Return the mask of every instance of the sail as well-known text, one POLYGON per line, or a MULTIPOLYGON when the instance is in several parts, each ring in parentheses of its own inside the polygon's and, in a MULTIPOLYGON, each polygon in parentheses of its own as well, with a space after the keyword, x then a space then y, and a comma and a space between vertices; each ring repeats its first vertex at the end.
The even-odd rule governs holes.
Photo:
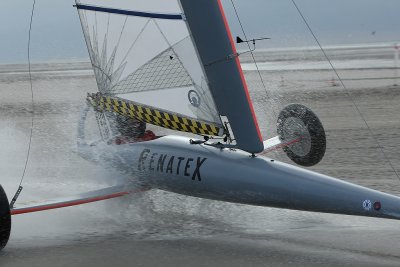
MULTIPOLYGON (((153 107, 184 118, 189 118, 215 125, 222 129, 222 123, 209 88, 207 79, 182 14, 180 3, 176 0, 150 0, 146 1, 134 0, 117 0, 113 1, 99 0, 77 0, 75 5, 78 9, 85 37, 99 90, 102 94, 124 99, 148 107, 153 107)), ((218 132, 222 135, 223 131, 218 132)))
POLYGON ((246 85, 220 2, 214 0, 198 1, 176 0, 75 0, 80 17, 99 91, 102 95, 96 103, 101 103, 102 96, 107 97, 112 105, 108 109, 123 114, 134 116, 141 114, 145 121, 167 128, 207 135, 223 135, 229 132, 237 147, 250 152, 259 152, 263 148, 262 141, 248 94, 246 85), (125 109, 119 109, 123 104, 132 108, 130 113, 125 109), (193 125, 203 125, 203 127, 193 127, 193 125), (203 129, 214 129, 207 132, 203 129))

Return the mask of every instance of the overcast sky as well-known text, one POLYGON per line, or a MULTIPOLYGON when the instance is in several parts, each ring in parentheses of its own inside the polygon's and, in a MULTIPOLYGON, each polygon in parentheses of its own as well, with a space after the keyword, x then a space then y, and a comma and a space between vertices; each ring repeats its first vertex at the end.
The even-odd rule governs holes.
MULTIPOLYGON (((296 0, 298 4, 323 45, 340 44, 387 42, 400 41, 400 0, 296 0)), ((32 36, 32 57, 34 61, 87 58, 87 52, 84 42, 76 10, 72 7, 74 0, 37 0, 32 36)), ((263 43, 263 47, 297 46, 316 45, 292 3, 291 0, 234 0, 248 37, 258 37, 267 36, 273 39, 263 43)), ((14 0, 12 1, 0 1, 0 63, 26 62, 27 44, 29 23, 32 0, 14 0)), ((242 35, 232 9, 231 0, 222 0, 234 35, 242 35)))

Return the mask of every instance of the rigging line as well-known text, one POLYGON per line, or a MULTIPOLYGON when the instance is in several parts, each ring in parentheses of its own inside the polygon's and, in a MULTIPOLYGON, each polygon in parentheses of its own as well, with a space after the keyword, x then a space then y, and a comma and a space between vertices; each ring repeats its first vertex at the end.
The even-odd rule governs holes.
MULTIPOLYGON (((126 66, 127 62, 126 60, 128 57, 133 48, 136 44, 139 39, 147 27, 148 25, 152 20, 152 18, 149 18, 146 22, 141 30, 133 42, 123 58, 116 71, 118 71, 125 66, 126 66)), ((123 26, 123 27, 121 30, 117 46, 116 45, 115 49, 118 48, 121 38, 123 31, 124 31, 127 20, 127 16, 123 26)), ((110 90, 109 88, 109 92, 113 92, 112 91, 120 82, 120 81, 111 86, 110 90)))
MULTIPOLYGON (((270 94, 269 94, 264 81, 263 79, 256 60, 253 51, 254 49, 252 50, 249 42, 247 42, 247 45, 249 49, 249 51, 251 55, 262 84, 263 87, 265 91, 267 98, 271 104, 273 115, 274 113, 274 117, 277 117, 275 110, 272 104, 272 98, 270 94)), ((237 18, 241 28, 243 34, 246 40, 248 40, 246 33, 245 34, 244 28, 237 11, 236 7, 234 3, 234 0, 230 0, 235 12, 237 18)))
POLYGON ((393 164, 384 151, 384 150, 380 143, 373 133, 368 123, 357 105, 355 100, 353 96, 349 90, 345 85, 339 74, 336 69, 333 65, 330 59, 323 48, 306 19, 305 17, 296 3, 295 0, 291 0, 305 24, 315 40, 323 54, 326 59, 334 72, 343 88, 344 88, 356 111, 360 116, 363 120, 370 134, 376 143, 377 143, 380 150, 384 157, 384 159, 388 162, 399 181, 400 181, 400 177, 393 164))
POLYGON ((19 187, 16 193, 10 203, 10 206, 12 209, 18 197, 22 190, 22 184, 25 177, 26 172, 30 156, 33 132, 34 124, 34 99, 33 86, 31 70, 30 46, 31 40, 31 34, 34 12, 35 8, 36 0, 33 0, 31 15, 29 27, 28 40, 28 46, 27 50, 28 58, 28 68, 30 85, 31 97, 31 113, 32 111, 31 121, 30 134, 27 153, 26 159, 22 175, 20 180, 19 187))
POLYGON ((98 35, 98 27, 97 16, 97 12, 94 13, 95 21, 94 31, 96 35, 97 37, 98 35))
POLYGON ((89 33, 89 28, 87 19, 85 15, 85 14, 82 13, 78 11, 78 15, 83 29, 84 38, 87 45, 88 52, 92 63, 93 55, 93 50, 91 42, 92 42, 89 33))
POLYGON ((32 108, 31 125, 30 136, 27 155, 25 164, 22 177, 19 186, 21 186, 26 173, 26 171, 29 159, 31 147, 33 133, 34 121, 34 97, 33 86, 31 68, 31 57, 30 53, 31 35, 33 20, 34 12, 35 8, 36 0, 33 0, 32 10, 31 15, 29 28, 28 41, 28 67, 30 84, 31 98, 31 110, 32 108))
MULTIPOLYGON (((121 66, 125 60, 126 60, 133 48, 136 44, 139 39, 140 38, 147 27, 148 25, 152 20, 153 19, 149 18, 144 25, 139 33, 136 37, 134 41, 132 43, 130 47, 125 55, 121 61, 121 66)), ((121 32, 121 35, 123 30, 124 30, 126 21, 125 20, 124 27, 121 32)))
POLYGON ((103 48, 102 55, 105 62, 101 62, 105 65, 108 66, 109 61, 107 59, 107 48, 109 32, 110 16, 108 13, 107 25, 106 29, 107 27, 106 33, 104 37, 103 44, 103 48))
POLYGON ((123 32, 124 32, 128 17, 127 15, 124 21, 124 23, 119 35, 117 43, 114 49, 116 50, 119 46, 122 38, 123 32))

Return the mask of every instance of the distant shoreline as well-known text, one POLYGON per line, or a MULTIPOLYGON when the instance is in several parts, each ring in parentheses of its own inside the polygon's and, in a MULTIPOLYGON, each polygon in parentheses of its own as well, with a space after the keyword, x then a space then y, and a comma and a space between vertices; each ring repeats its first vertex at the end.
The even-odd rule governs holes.
MULTIPOLYGON (((325 46, 325 51, 335 68, 342 70, 381 69, 391 69, 400 68, 400 63, 394 61, 396 51, 394 47, 396 41, 388 42, 359 44, 343 45, 325 46)), ((331 67, 321 50, 317 47, 293 47, 291 48, 280 48, 258 49, 253 52, 255 58, 258 64, 258 68, 263 71, 288 71, 331 70, 331 67)), ((43 62, 32 62, 31 69, 33 73, 44 72, 63 72, 84 71, 79 75, 86 74, 92 74, 92 67, 89 58, 78 59, 72 59, 58 60, 43 62)), ((0 64, 0 75, 9 74, 22 74, 28 72, 28 63, 12 63, 10 64, 0 64)), ((252 71, 256 70, 251 53, 245 53, 240 55, 243 70, 248 71, 252 71)), ((400 40, 396 42, 400 44, 400 40)))

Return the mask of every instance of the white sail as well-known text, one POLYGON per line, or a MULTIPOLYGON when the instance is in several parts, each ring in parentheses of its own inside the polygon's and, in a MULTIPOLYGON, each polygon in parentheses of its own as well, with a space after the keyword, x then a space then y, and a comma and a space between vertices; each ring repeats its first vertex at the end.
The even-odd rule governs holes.
POLYGON ((239 148, 252 153, 263 151, 262 138, 233 40, 220 0, 145 0, 76 0, 87 44, 100 93, 99 97, 91 96, 91 103, 106 110, 119 113, 167 128, 204 135, 226 135, 231 147, 239 148))
POLYGON ((99 90, 102 94, 114 96, 147 106, 154 107, 184 117, 221 125, 221 120, 209 88, 207 79, 186 23, 178 0, 115 0, 111 1, 101 0, 78 0, 76 1, 99 90))

